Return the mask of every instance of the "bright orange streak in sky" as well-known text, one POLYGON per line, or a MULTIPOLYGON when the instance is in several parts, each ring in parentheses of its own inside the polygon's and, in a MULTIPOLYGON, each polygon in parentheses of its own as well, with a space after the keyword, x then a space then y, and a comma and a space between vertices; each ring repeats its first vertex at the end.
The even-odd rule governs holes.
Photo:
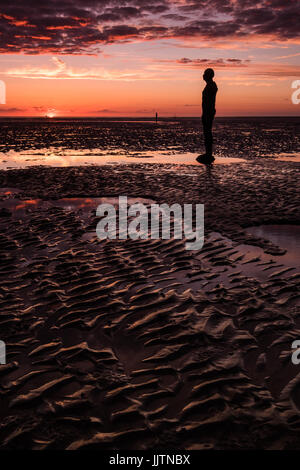
MULTIPOLYGON (((183 80, 163 80, 159 81, 141 80, 126 82, 121 81, 77 80, 10 79, 7 88, 7 103, 4 109, 17 109, 11 113, 15 115, 34 116, 52 115, 61 116, 144 116, 153 115, 157 110, 160 115, 196 116, 201 114, 201 94, 204 84, 200 75, 194 73, 194 80, 187 83, 183 80)), ((251 78, 239 81, 233 77, 231 81, 217 73, 216 79, 219 89, 217 97, 217 115, 299 115, 298 107, 291 103, 291 79, 279 81, 266 80, 256 83, 255 79, 251 78)))

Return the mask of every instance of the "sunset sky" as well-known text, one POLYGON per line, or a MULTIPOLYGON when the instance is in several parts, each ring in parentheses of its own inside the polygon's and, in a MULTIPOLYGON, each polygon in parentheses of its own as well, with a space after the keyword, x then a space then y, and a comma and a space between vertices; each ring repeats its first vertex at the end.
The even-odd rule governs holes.
POLYGON ((217 116, 277 115, 299 115, 300 105, 291 104, 292 82, 300 77, 300 0, 127 0, 50 0, 43 2, 36 0, 12 0, 0 6, 0 52, 1 56, 0 79, 6 83, 7 91, 6 105, 0 105, 0 116, 139 116, 152 116, 156 111, 162 116, 196 116, 201 114, 202 73, 206 67, 214 67, 219 91, 217 99, 217 116))

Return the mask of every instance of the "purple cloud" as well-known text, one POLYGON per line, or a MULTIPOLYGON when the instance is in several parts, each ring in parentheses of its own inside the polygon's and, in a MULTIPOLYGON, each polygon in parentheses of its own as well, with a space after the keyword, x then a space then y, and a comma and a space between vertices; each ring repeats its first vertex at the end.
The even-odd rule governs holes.
POLYGON ((12 0, 0 6, 0 23, 1 27, 0 44, 0 53, 17 53, 34 54, 45 53, 68 54, 91 54, 99 51, 99 47, 104 44, 127 42, 138 39, 144 41, 162 39, 198 38, 212 41, 231 38, 238 40, 253 35, 260 35, 280 40, 292 40, 299 39, 300 10, 300 0, 223 0, 185 0, 184 2, 175 0, 125 0, 120 7, 120 0, 50 0, 42 4, 39 0, 29 0, 25 3, 20 0, 12 0))

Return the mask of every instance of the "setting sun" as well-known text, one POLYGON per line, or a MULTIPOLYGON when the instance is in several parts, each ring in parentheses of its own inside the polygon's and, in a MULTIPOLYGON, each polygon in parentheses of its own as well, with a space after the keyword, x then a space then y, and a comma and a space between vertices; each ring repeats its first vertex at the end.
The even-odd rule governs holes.
POLYGON ((54 111, 50 111, 46 113, 45 117, 48 118, 54 118, 56 116, 56 112, 54 111))

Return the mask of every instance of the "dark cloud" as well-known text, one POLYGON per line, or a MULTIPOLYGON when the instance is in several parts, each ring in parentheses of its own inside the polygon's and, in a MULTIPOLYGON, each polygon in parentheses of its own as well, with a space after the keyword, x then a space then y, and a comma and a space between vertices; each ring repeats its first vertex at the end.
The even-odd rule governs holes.
POLYGON ((108 22, 123 21, 132 18, 138 18, 145 15, 140 10, 140 9, 133 7, 121 7, 119 8, 111 8, 105 9, 104 13, 100 15, 97 17, 97 21, 102 22, 108 22))
POLYGON ((168 19, 176 21, 180 21, 189 20, 189 18, 190 17, 177 14, 173 14, 169 13, 170 14, 165 14, 160 17, 163 19, 168 19))
POLYGON ((102 44, 107 44, 140 40, 193 38, 197 37, 211 41, 231 38, 238 39, 257 34, 279 40, 283 40, 299 38, 300 8, 300 0, 187 0, 183 2, 178 0, 126 0, 122 3, 118 0, 49 0, 45 3, 38 0, 12 0, 0 6, 0 53, 22 53, 29 54, 48 53, 71 54, 90 54, 98 51, 102 44))
POLYGON ((23 112, 27 110, 26 108, 10 107, 5 107, 1 106, 0 109, 0 113, 5 115, 8 114, 18 112, 23 112))
POLYGON ((210 67, 220 68, 225 67, 234 67, 236 66, 241 67, 248 66, 251 60, 243 60, 234 58, 222 59, 224 58, 216 59, 196 59, 183 58, 173 61, 168 61, 176 64, 180 64, 188 66, 194 68, 201 67, 199 68, 210 67))
POLYGON ((91 113, 96 114, 104 113, 105 114, 109 113, 110 114, 118 113, 118 111, 110 109, 105 108, 103 109, 91 111, 91 113))
POLYGON ((166 12, 169 9, 168 6, 164 5, 150 5, 148 6, 144 6, 143 9, 144 11, 149 12, 153 14, 157 14, 166 12))

